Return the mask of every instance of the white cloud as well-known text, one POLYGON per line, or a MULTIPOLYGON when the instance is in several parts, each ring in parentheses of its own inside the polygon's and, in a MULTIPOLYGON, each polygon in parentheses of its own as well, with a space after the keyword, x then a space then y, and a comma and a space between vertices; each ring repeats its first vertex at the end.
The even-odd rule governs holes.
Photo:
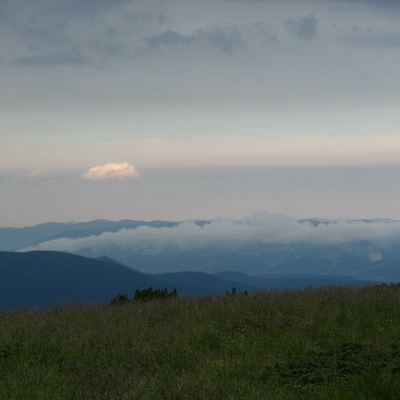
POLYGON ((82 175, 82 178, 92 180, 98 181, 108 179, 135 179, 140 177, 139 173, 133 165, 126 162, 124 163, 108 163, 90 168, 87 172, 82 175))
MULTIPOLYGON (((206 225, 200 226, 190 220, 175 227, 163 228, 141 227, 134 229, 123 229, 114 233, 107 232, 100 235, 74 239, 62 238, 42 243, 22 250, 50 250, 65 251, 75 253, 83 253, 87 251, 95 255, 106 254, 108 250, 116 249, 125 252, 159 253, 165 251, 186 251, 210 248, 221 249, 237 249, 247 245, 260 243, 273 244, 290 244, 341 245, 361 241, 368 241, 378 244, 400 241, 400 221, 327 221, 319 224, 297 221, 283 215, 273 215, 266 213, 255 213, 250 216, 239 221, 225 218, 218 218, 206 225)), ((370 260, 378 260, 375 254, 370 260)))

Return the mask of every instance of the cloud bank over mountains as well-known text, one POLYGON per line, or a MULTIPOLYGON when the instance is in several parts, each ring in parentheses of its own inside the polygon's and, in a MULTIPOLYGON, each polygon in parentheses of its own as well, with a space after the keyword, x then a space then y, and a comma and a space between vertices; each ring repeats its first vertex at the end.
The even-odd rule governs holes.
POLYGON ((130 252, 157 253, 168 251, 188 251, 214 248, 227 250, 232 249, 236 250, 254 244, 283 244, 342 245, 365 241, 371 242, 378 245, 400 241, 400 222, 392 220, 376 220, 368 221, 364 220, 350 221, 342 220, 334 221, 322 220, 295 220, 283 215, 274 215, 266 213, 255 213, 241 220, 226 219, 221 217, 209 222, 200 224, 195 221, 185 221, 174 227, 155 228, 151 227, 139 227, 135 229, 123 229, 114 233, 107 232, 96 236, 91 236, 74 239, 62 238, 41 243, 37 245, 22 249, 22 251, 41 250, 52 250, 79 253, 89 250, 93 254, 103 255, 109 249, 117 248, 122 251, 130 252))

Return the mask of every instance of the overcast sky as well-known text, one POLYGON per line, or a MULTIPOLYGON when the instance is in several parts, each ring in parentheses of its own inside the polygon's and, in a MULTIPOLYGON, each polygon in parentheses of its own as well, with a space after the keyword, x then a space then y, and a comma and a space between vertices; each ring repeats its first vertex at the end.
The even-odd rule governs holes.
POLYGON ((353 218, 400 217, 400 2, 395 0, 295 0, 136 1, 132 0, 1 0, 0 8, 0 226, 18 226, 50 221, 88 220, 97 218, 168 219, 212 218, 218 215, 241 217, 257 210, 286 214, 292 217, 353 218))

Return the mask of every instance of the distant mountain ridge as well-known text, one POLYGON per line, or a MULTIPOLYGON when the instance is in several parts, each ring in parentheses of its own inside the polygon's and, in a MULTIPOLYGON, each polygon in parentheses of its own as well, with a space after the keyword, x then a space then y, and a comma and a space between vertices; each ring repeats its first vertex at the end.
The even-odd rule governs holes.
POLYGON ((130 220, 126 219, 118 221, 111 221, 99 219, 87 222, 76 222, 60 223, 52 222, 40 224, 35 226, 18 228, 0 227, 0 251, 14 251, 20 248, 35 245, 41 242, 52 240, 59 238, 77 238, 95 235, 99 235, 105 232, 116 232, 122 229, 135 229, 140 226, 146 226, 158 228, 176 226, 179 222, 160 221, 156 220, 152 221, 130 220))
POLYGON ((151 275, 142 273, 121 264, 113 260, 105 258, 99 260, 61 252, 34 251, 25 253, 9 252, 0 252, 0 311, 10 308, 52 307, 59 305, 78 304, 94 302, 108 303, 119 294, 126 294, 132 298, 135 290, 151 287, 172 289, 176 288, 180 296, 193 296, 229 293, 234 288, 238 291, 252 291, 266 289, 282 289, 339 284, 367 285, 371 283, 335 277, 322 279, 314 276, 303 277, 284 276, 268 277, 258 277, 232 272, 225 272, 213 275, 208 273, 191 271, 151 275))
POLYGON ((59 304, 91 302, 103 302, 111 299, 122 291, 130 294, 138 287, 160 286, 162 283, 151 277, 127 267, 108 262, 60 252, 30 252, 26 253, 0 252, 0 308, 19 307, 41 307, 59 304))
MULTIPOLYGON (((0 309, 15 307, 44 307, 71 303, 76 304, 88 302, 109 302, 119 294, 126 294, 131 298, 135 290, 149 287, 160 288, 177 289, 179 294, 186 296, 203 295, 219 293, 232 288, 232 283, 211 275, 207 276, 203 285, 199 285, 199 276, 209 275, 203 273, 191 273, 189 280, 177 275, 176 279, 161 275, 155 276, 141 273, 112 260, 103 259, 99 260, 66 253, 58 252, 33 251, 24 253, 8 252, 0 252, 0 309)), ((253 290, 257 288, 244 284, 243 289, 253 290)))

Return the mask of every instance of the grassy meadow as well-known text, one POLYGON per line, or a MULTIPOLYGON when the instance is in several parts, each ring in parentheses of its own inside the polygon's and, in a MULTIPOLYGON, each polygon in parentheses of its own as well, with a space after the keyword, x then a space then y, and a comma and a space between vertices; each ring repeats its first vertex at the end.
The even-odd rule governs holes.
POLYGON ((0 313, 0 399, 242 399, 398 399, 400 391, 400 285, 383 285, 363 288, 338 287, 216 296, 200 298, 172 298, 164 301, 138 302, 110 305, 67 306, 44 310, 10 310, 0 313))

